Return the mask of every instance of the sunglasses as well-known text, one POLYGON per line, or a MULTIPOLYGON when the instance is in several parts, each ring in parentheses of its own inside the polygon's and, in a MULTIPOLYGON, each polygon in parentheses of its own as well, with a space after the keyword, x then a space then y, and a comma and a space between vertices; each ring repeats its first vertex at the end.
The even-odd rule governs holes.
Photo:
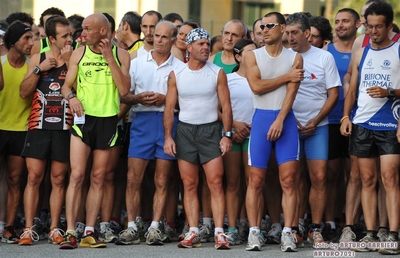
POLYGON ((268 23, 266 24, 261 24, 260 27, 261 30, 264 30, 264 28, 272 29, 276 27, 277 26, 282 25, 278 23, 268 23))

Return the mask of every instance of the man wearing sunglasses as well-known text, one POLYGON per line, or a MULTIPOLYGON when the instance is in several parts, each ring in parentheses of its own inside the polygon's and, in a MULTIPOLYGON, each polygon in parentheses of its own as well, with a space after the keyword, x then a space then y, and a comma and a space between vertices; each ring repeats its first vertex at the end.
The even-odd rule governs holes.
POLYGON ((277 12, 271 12, 263 17, 260 27, 263 31, 265 48, 260 48, 248 53, 245 58, 246 76, 254 95, 255 112, 253 118, 252 128, 248 151, 250 168, 249 173, 249 180, 246 197, 246 206, 250 229, 246 251, 257 251, 261 249, 260 225, 261 221, 258 210, 262 209, 261 192, 264 184, 268 162, 273 147, 274 147, 279 168, 280 180, 283 192, 282 206, 285 223, 281 238, 281 251, 296 251, 297 249, 292 232, 292 223, 295 218, 297 185, 296 180, 298 161, 298 132, 292 107, 300 82, 303 78, 303 59, 300 55, 283 47, 282 42, 282 37, 286 27, 283 15, 277 12))
MULTIPOLYGON (((325 207, 326 201, 326 174, 328 155, 328 115, 334 107, 338 99, 338 88, 341 84, 340 77, 333 57, 331 53, 315 47, 310 44, 308 40, 311 33, 309 20, 307 16, 302 13, 294 13, 287 18, 286 35, 287 33, 290 46, 294 51, 299 53, 303 56, 305 73, 295 100, 293 105, 293 109, 296 117, 299 132, 300 148, 300 157, 306 157, 311 181, 311 188, 309 192, 309 202, 311 207, 312 221, 308 235, 308 241, 313 244, 323 242, 320 225, 325 207)), ((305 171, 302 171, 299 187, 300 198, 299 205, 300 212, 298 215, 300 219, 305 211, 306 202, 302 202, 306 197, 305 171)))

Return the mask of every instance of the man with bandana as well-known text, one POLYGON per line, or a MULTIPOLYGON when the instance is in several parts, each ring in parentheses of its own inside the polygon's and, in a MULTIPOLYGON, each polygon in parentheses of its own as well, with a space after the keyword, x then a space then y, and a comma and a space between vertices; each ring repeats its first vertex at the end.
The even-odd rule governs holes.
POLYGON ((164 121, 165 139, 164 150, 169 156, 177 157, 180 172, 184 187, 184 204, 187 220, 190 228, 184 239, 178 243, 178 247, 182 248, 201 247, 198 224, 199 218, 199 202, 197 193, 198 179, 198 165, 203 166, 211 194, 211 204, 215 226, 215 249, 231 249, 223 233, 223 224, 225 208, 225 199, 222 185, 223 169, 222 156, 229 152, 232 146, 232 114, 229 91, 225 72, 219 67, 207 61, 210 53, 210 37, 207 31, 201 28, 197 28, 190 31, 186 39, 187 49, 190 54, 189 62, 183 68, 172 71, 168 78, 168 88, 164 113, 164 121), (180 110, 175 142, 173 138, 174 110, 178 100, 180 110), (220 129, 218 119, 218 102, 222 109, 222 124, 225 132, 221 140, 220 129))
POLYGON ((0 93, 0 163, 7 159, 7 165, 6 173, 8 185, 6 227, 4 228, 2 242, 11 243, 16 243, 20 240, 14 229, 13 224, 15 219, 20 198, 20 180, 25 167, 25 160, 20 156, 23 148, 26 134, 26 129, 31 105, 32 98, 22 99, 19 94, 19 87, 28 68, 28 60, 27 55, 30 55, 33 44, 33 35, 30 27, 19 21, 14 21, 8 28, 3 38, 4 44, 9 51, 7 54, 1 57, 5 87, 0 93))

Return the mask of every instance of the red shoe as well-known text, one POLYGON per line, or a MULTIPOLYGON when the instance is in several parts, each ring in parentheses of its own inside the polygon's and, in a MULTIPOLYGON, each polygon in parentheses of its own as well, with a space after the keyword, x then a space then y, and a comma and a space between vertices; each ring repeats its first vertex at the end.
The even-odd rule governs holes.
POLYGON ((48 243, 54 244, 58 245, 64 241, 64 237, 65 233, 64 231, 58 228, 52 228, 49 233, 48 236, 48 243))
POLYGON ((193 231, 191 231, 185 234, 185 238, 183 240, 179 242, 177 246, 180 248, 188 248, 197 247, 201 247, 201 243, 200 239, 197 234, 193 231))
POLYGON ((38 235, 33 229, 33 227, 29 228, 24 228, 23 234, 22 232, 18 245, 32 245, 33 243, 33 241, 37 241, 39 240, 39 236, 38 235))
POLYGON ((77 240, 74 234, 70 232, 67 232, 66 237, 65 235, 64 241, 60 243, 59 249, 75 249, 79 246, 77 244, 77 240))
POLYGON ((217 250, 222 249, 220 250, 226 249, 230 249, 229 243, 226 240, 226 235, 221 232, 215 236, 215 247, 217 250))

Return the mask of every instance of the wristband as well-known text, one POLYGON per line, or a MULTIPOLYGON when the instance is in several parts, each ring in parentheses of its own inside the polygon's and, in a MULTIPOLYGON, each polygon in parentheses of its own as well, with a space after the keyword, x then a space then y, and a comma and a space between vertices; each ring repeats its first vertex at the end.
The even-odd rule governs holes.
POLYGON ((341 124, 345 119, 349 119, 349 116, 343 116, 340 121, 341 124))

